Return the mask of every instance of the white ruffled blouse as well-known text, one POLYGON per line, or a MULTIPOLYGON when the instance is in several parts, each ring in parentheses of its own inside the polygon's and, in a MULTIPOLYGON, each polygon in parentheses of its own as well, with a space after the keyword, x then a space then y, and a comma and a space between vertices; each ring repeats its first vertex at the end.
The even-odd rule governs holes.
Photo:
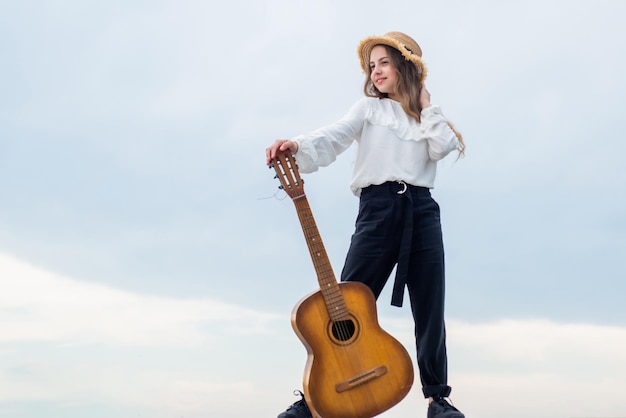
POLYGON ((354 104, 348 113, 338 121, 305 135, 300 135, 293 138, 299 147, 295 156, 300 172, 310 173, 333 162, 339 154, 346 150, 355 141, 359 144, 350 187, 355 195, 359 196, 362 188, 383 183, 387 181, 403 181, 412 185, 433 188, 436 175, 437 162, 459 147, 459 142, 454 132, 449 126, 439 106, 434 105, 421 111, 421 123, 406 114, 399 103, 391 99, 382 99, 365 97, 354 104))

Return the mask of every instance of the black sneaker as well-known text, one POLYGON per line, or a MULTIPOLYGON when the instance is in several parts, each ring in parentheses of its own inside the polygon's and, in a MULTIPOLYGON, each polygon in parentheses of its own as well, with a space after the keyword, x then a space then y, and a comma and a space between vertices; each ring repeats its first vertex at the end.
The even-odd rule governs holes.
POLYGON ((443 398, 435 398, 429 405, 427 417, 430 418, 465 418, 465 415, 443 398))
POLYGON ((301 399, 293 404, 287 408, 287 410, 279 414, 277 418, 312 418, 311 413, 306 403, 303 393, 300 391, 294 391, 294 395, 300 395, 301 399))

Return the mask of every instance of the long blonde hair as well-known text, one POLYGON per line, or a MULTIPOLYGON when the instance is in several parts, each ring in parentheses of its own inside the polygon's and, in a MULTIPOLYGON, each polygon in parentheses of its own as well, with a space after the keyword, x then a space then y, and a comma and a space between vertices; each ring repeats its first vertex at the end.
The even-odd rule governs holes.
MULTIPOLYGON (((422 109, 419 99, 422 85, 420 84, 421 76, 417 67, 411 62, 405 59, 400 52, 394 48, 387 45, 383 45, 386 49, 391 61, 393 67, 398 75, 397 79, 396 92, 399 102, 406 113, 415 118, 419 123, 421 120, 421 113, 422 109)), ((387 98, 389 94, 380 92, 371 81, 371 68, 368 68, 364 85, 364 94, 369 97, 387 98)), ((461 133, 456 130, 452 123, 448 121, 448 124, 456 136, 459 142, 459 157, 464 156, 465 146, 461 133)))

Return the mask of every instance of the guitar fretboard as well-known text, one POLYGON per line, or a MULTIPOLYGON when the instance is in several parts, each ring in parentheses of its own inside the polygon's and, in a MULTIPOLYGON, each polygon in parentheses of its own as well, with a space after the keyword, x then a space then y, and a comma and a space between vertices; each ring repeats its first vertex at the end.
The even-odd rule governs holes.
POLYGON ((297 212, 318 279, 319 285, 325 301, 327 309, 332 321, 346 320, 349 316, 344 300, 320 235, 306 196, 303 194, 293 199, 297 212))

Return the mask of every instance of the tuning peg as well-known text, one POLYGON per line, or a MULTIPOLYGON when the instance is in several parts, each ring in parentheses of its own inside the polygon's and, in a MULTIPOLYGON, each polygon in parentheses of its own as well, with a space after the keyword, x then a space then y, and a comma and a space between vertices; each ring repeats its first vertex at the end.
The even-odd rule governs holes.
POLYGON ((281 190, 284 190, 284 186, 282 184, 277 187, 281 190))

